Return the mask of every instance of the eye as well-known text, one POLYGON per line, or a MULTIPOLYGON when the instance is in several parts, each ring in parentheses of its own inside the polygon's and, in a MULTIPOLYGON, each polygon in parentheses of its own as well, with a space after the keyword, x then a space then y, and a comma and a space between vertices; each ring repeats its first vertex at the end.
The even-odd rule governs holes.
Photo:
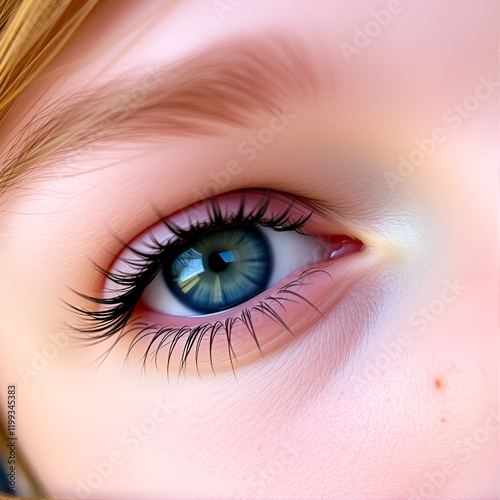
POLYGON ((307 263, 312 263, 326 259, 328 247, 323 240, 293 232, 277 231, 271 228, 243 224, 225 229, 211 231, 194 242, 167 261, 152 283, 146 289, 142 298, 145 305, 153 310, 166 314, 191 316, 198 315, 207 315, 230 309, 245 302, 278 282, 307 263))
POLYGON ((187 368, 192 357, 198 373, 200 364, 230 365, 232 370, 239 354, 264 353, 282 344, 283 332, 294 335, 292 328, 303 325, 312 315, 321 316, 321 310, 302 292, 308 288, 325 292, 311 276, 317 274, 327 282, 330 275, 321 265, 364 248, 361 241, 341 233, 323 235, 314 210, 292 195, 258 190, 247 190, 237 193, 229 193, 184 209, 158 222, 128 244, 117 257, 109 270, 98 268, 106 277, 103 293, 98 297, 81 296, 100 307, 97 311, 71 306, 85 322, 74 329, 86 334, 93 342, 112 340, 114 345, 122 338, 131 338, 128 354, 135 348, 143 347, 143 363, 153 356, 156 366, 161 353, 166 353, 167 373, 173 359, 178 359, 180 371, 187 368))

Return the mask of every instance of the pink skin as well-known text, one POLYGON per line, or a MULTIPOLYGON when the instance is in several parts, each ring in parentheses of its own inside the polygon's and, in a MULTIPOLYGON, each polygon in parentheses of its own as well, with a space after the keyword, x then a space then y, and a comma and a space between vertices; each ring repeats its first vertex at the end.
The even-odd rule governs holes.
MULTIPOLYGON (((247 340, 242 340, 247 356, 234 372, 223 368, 216 378, 207 371, 199 378, 192 363, 185 377, 166 379, 164 367, 150 366, 141 378, 141 349, 135 347, 127 364, 123 365, 129 343, 121 341, 99 367, 94 363, 106 350, 105 344, 83 347, 64 336, 60 321, 72 321, 72 315, 61 307, 61 299, 76 302, 68 287, 91 295, 102 290, 103 277, 90 268, 90 259, 109 269, 122 247, 112 232, 128 243, 159 220, 153 206, 167 216, 191 205, 215 172, 235 158, 238 145, 270 122, 268 116, 252 129, 228 128, 222 137, 177 138, 165 144, 136 141, 93 150, 81 159, 82 169, 116 165, 77 177, 23 183, 23 196, 10 196, 0 217, 0 304, 0 380, 18 385, 18 426, 22 449, 52 497, 131 498, 497 498, 497 368, 497 250, 494 236, 497 190, 495 92, 484 88, 478 109, 461 117, 459 107, 444 117, 447 110, 474 94, 480 78, 497 74, 496 37, 497 2, 401 1, 389 24, 347 61, 340 44, 353 42, 356 27, 364 28, 375 12, 396 4, 377 0, 366 3, 247 0, 219 17, 212 2, 180 1, 171 10, 163 0, 113 2, 51 67, 77 62, 70 71, 50 73, 24 95, 4 130, 17 130, 47 101, 100 75, 113 76, 129 68, 163 66, 215 43, 268 32, 296 34, 320 60, 326 80, 333 71, 333 86, 310 101, 291 101, 288 108, 296 117, 240 173, 231 176, 221 192, 257 187, 292 193, 314 200, 322 210, 320 236, 346 234, 364 241, 365 249, 326 263, 333 280, 318 280, 302 290, 324 313, 324 318, 303 305, 286 313, 299 332, 295 339, 271 322, 262 321, 260 333, 270 347, 263 359, 247 340), (389 188, 386 172, 398 175, 399 155, 409 158, 417 139, 429 138, 437 127, 447 135, 420 167, 389 188), (28 376, 22 367, 31 368, 35 351, 49 353, 28 376), (54 331, 64 345, 53 355, 54 331)), ((2 150, 13 135, 4 135, 2 150)))

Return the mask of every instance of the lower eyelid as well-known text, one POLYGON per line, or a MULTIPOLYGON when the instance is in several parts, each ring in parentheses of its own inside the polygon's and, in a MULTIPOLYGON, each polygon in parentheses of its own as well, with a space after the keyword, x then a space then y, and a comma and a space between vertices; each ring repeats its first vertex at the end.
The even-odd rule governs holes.
MULTIPOLYGON (((160 335, 151 345, 154 334, 160 328, 195 328, 204 323, 216 324, 213 318, 191 318, 167 316, 139 307, 131 322, 131 326, 136 322, 155 326, 140 333, 139 329, 132 330, 126 337, 134 346, 128 354, 142 363, 146 349, 150 359, 145 362, 145 369, 152 360, 162 371, 169 363, 169 374, 176 373, 182 363, 180 372, 186 375, 230 372, 266 357, 302 336, 302 334, 329 315, 334 315, 350 295, 351 287, 369 274, 370 265, 361 253, 357 252, 338 260, 313 266, 307 270, 299 270, 246 303, 216 316, 221 325, 214 337, 210 348, 210 329, 207 330, 199 348, 197 360, 196 355, 197 337, 187 359, 183 362, 183 353, 186 348, 187 331, 179 338, 173 351, 169 354, 170 345, 167 341, 161 349, 157 349, 164 335, 160 335), (276 312, 285 325, 281 324, 279 319, 272 319, 271 315, 258 310, 259 304, 264 304, 276 312), (225 325, 226 320, 233 322, 230 330, 231 344, 235 357, 230 353, 225 325), (256 341, 242 319, 247 317, 250 312, 256 341)), ((333 337, 325 341, 342 343, 342 348, 355 343, 357 335, 353 334, 347 338, 335 338, 335 331, 333 337)), ((356 310, 346 305, 342 308, 353 321, 358 321, 356 310)), ((344 321, 347 314, 341 314, 344 321)))

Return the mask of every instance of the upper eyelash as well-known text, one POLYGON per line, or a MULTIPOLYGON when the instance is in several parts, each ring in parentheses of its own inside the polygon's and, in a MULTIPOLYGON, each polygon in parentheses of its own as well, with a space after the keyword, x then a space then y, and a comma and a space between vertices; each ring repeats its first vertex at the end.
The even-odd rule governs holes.
MULTIPOLYGON (((78 326, 65 324, 76 332, 86 335, 85 340, 93 344, 103 341, 120 332, 111 349, 123 335, 123 331, 127 325, 143 292, 160 271, 170 256, 179 254, 184 246, 189 245, 196 239, 215 229, 243 224, 264 226, 279 231, 294 231, 300 234, 304 234, 301 229, 311 217, 312 212, 292 221, 291 210, 295 200, 291 200, 279 213, 265 216, 268 209, 271 195, 263 196, 262 200, 250 211, 245 215, 245 192, 241 192, 240 205, 236 213, 223 214, 216 198, 211 198, 207 203, 208 221, 193 224, 187 229, 183 229, 168 218, 159 216, 168 229, 173 233, 174 237, 164 245, 152 237, 152 243, 147 244, 151 252, 140 251, 128 245, 123 245, 137 256, 140 260, 123 260, 132 268, 138 271, 134 274, 106 270, 93 261, 93 267, 106 278, 119 286, 123 292, 112 297, 94 297, 72 290, 77 295, 93 304, 108 306, 104 310, 94 311, 81 307, 77 307, 64 301, 65 306, 74 313, 83 322, 78 326)), ((187 327, 178 329, 185 330, 187 327)))

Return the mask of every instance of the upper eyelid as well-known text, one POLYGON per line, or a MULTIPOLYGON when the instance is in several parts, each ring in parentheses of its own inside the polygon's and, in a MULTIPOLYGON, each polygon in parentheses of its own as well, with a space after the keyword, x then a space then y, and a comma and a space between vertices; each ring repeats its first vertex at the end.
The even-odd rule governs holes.
MULTIPOLYGON (((311 215, 312 211, 307 202, 296 196, 273 191, 269 192, 259 189, 247 190, 240 193, 240 205, 237 211, 247 217, 247 223, 266 225, 265 221, 277 221, 277 228, 286 227, 293 231, 301 233, 301 227, 307 223, 311 215), (266 215, 269 200, 275 197, 281 197, 284 207, 276 214, 272 212, 266 215), (249 213, 245 213, 243 208, 249 193, 261 197, 249 213), (303 204, 308 213, 292 217, 291 212, 292 207, 297 204, 303 204)), ((169 218, 157 212, 159 220, 155 225, 147 229, 128 243, 116 236, 117 241, 121 243, 123 250, 118 253, 109 267, 104 267, 93 261, 94 268, 107 279, 115 277, 129 277, 121 273, 114 276, 109 269, 113 270, 117 261, 121 260, 147 275, 160 268, 165 255, 165 251, 177 243, 181 245, 186 241, 199 237, 204 228, 210 226, 213 213, 207 210, 210 220, 194 234, 187 230, 189 236, 186 240, 177 237, 162 243, 152 236, 151 231, 154 226, 168 223, 169 218), (124 249, 128 251, 135 257, 125 259, 121 255, 124 249), (135 241, 140 242, 142 249, 138 249, 133 245, 135 241), (149 237, 151 241, 145 241, 144 237, 149 237)), ((221 218, 224 226, 235 217, 235 213, 226 210, 221 218)), ((216 198, 204 201, 205 210, 209 202, 208 207, 216 207, 218 212, 220 202, 216 198)), ((218 196, 222 199, 234 193, 228 193, 218 196)), ((91 301, 98 303, 99 299, 90 297, 91 301)), ((185 207, 181 212, 189 208, 185 207)))
MULTIPOLYGON (((287 194, 287 205, 277 214, 266 215, 271 198, 275 198, 277 193, 266 192, 265 190, 242 190, 240 193, 240 205, 238 209, 235 213, 226 212, 223 214, 217 197, 205 201, 205 205, 210 221, 206 221, 200 225, 193 226, 192 222, 190 227, 187 231, 160 214, 159 217, 168 228, 180 238, 191 238, 193 229, 197 232, 209 226, 211 222, 227 224, 228 223, 239 223, 244 219, 246 223, 252 223, 257 220, 259 224, 264 225, 270 221, 274 221, 279 222, 279 226, 287 227, 291 224, 295 225, 298 231, 305 224, 312 214, 312 210, 307 216, 301 216, 296 220, 290 223, 291 215, 290 210, 298 200, 287 194), (245 203, 247 193, 257 194, 263 197, 259 201, 252 209, 245 213, 245 203)), ((219 196, 223 200, 229 193, 225 193, 219 196)))
MULTIPOLYGON (((236 211, 232 213, 228 210, 222 212, 217 198, 206 200, 204 204, 209 219, 200 225, 193 226, 193 221, 189 229, 183 229, 167 217, 157 214, 160 220, 156 225, 162 223, 176 236, 162 243, 151 234, 152 228, 147 229, 142 235, 138 236, 130 243, 125 244, 124 247, 145 261, 149 258, 151 263, 154 258, 159 259, 163 258, 164 252, 174 245, 181 246, 201 236, 205 230, 213 226, 214 221, 219 220, 224 228, 233 223, 241 223, 262 225, 266 227, 271 224, 275 230, 287 230, 302 233, 301 229, 307 222, 312 214, 312 210, 307 213, 292 217, 291 210, 295 203, 301 203, 297 197, 289 195, 282 201, 287 204, 276 214, 272 212, 266 216, 270 200, 277 195, 284 196, 279 193, 269 192, 262 190, 248 190, 240 192, 240 205, 236 211), (245 196, 249 193, 256 194, 262 197, 251 210, 245 213, 245 196), (133 241, 140 241, 148 249, 152 250, 151 254, 144 250, 138 250, 132 246, 133 241), (153 240, 149 244, 143 240, 145 234, 153 240)), ((222 199, 230 193, 219 196, 222 199)))
MULTIPOLYGON (((308 222, 310 216, 315 213, 322 218, 329 220, 329 215, 325 210, 320 203, 300 195, 291 193, 285 193, 276 189, 252 188, 243 188, 243 189, 221 193, 214 197, 197 202, 191 205, 187 205, 170 214, 166 215, 158 206, 151 204, 151 209, 156 221, 145 224, 146 228, 142 232, 134 234, 132 238, 121 236, 115 232, 111 232, 111 236, 123 247, 128 247, 131 241, 136 241, 149 236, 152 228, 161 223, 165 224, 166 221, 172 219, 175 214, 187 211, 193 206, 197 205, 206 207, 208 203, 218 200, 224 200, 225 198, 236 194, 240 196, 240 201, 242 200, 241 196, 254 195, 264 198, 281 199, 283 202, 283 206, 288 205, 295 208, 299 207, 301 215, 297 217, 308 218, 304 222, 308 222)), ((343 232, 347 231, 347 228, 336 223, 337 231, 343 232)), ((186 227, 191 227, 192 219, 186 227)), ((202 214, 207 215, 205 207, 202 214)), ((280 212, 286 212, 283 208, 280 212)), ((275 214, 271 214, 274 219, 275 214)))
POLYGON ((4 185, 0 185, 0 197, 15 186, 22 173, 33 170, 32 180, 41 175, 46 159, 51 158, 51 166, 62 161, 80 147, 87 146, 102 139, 114 141, 127 137, 140 138, 141 134, 148 139, 153 137, 213 135, 219 133, 215 125, 249 126, 258 114, 272 113, 286 105, 292 97, 306 97, 313 94, 319 81, 310 57, 298 41, 273 35, 257 39, 233 40, 231 44, 216 46, 172 67, 151 72, 148 78, 122 76, 108 83, 96 87, 88 84, 84 89, 63 97, 41 109, 14 140, 12 146, 6 153, 6 169, 17 173, 4 185))
MULTIPOLYGON (((359 234, 346 225, 331 218, 319 202, 310 199, 297 194, 259 188, 250 188, 220 194, 211 200, 217 200, 221 203, 225 198, 237 195, 242 203, 241 195, 250 196, 255 195, 263 198, 280 199, 282 204, 279 213, 286 213, 285 207, 289 206, 296 209, 298 213, 292 218, 291 223, 297 225, 303 218, 305 223, 300 223, 300 227, 296 232, 328 239, 331 234, 349 234, 359 238, 359 234), (305 233, 300 229, 307 223, 305 233)), ((124 249, 129 249, 132 253, 141 258, 135 250, 138 242, 146 254, 141 257, 145 261, 154 256, 163 257, 161 247, 170 242, 175 243, 174 233, 170 232, 167 236, 161 237, 160 241, 152 240, 153 245, 150 244, 153 229, 159 225, 165 226, 165 220, 175 219, 176 214, 185 212, 195 206, 203 206, 202 214, 207 215, 206 206, 210 199, 183 207, 172 214, 167 215, 156 206, 151 204, 152 212, 155 216, 155 220, 145 224, 145 229, 139 233, 131 235, 119 234, 113 231, 109 234, 120 246, 110 251, 106 256, 111 257, 100 265, 93 261, 94 268, 98 270, 102 277, 102 286, 106 278, 107 270, 115 268, 116 264, 122 257, 124 249)), ((266 217, 275 219, 276 213, 270 209, 270 213, 266 217)), ((189 221, 185 227, 189 228, 193 221, 190 217, 189 221)), ((192 237, 201 237, 201 232, 197 232, 192 237)), ((228 216, 235 215, 230 210, 228 216)), ((261 205, 258 201, 256 206, 261 205)), ((133 262, 138 266, 138 262, 133 262)))

